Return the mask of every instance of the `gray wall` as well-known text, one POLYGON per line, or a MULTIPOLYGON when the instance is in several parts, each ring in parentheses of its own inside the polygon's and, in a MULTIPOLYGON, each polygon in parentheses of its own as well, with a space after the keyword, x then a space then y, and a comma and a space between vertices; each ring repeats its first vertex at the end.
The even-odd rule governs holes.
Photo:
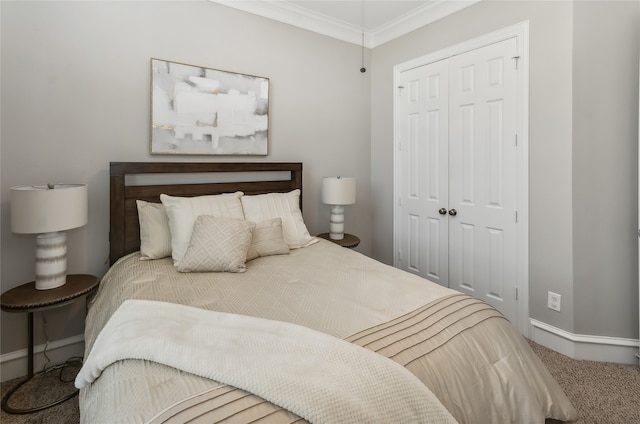
MULTIPOLYGON (((347 173, 358 178, 358 204, 347 207, 347 228, 362 238, 359 251, 391 264, 393 217, 393 170, 392 69, 397 64, 526 20, 530 21, 530 316, 573 333, 638 338, 637 204, 639 2, 508 2, 486 0, 373 50, 366 75, 360 74, 360 47, 204 1, 152 2, 0 2, 1 69, 0 208, 0 270, 2 292, 33 278, 34 239, 10 233, 9 186, 50 181, 88 183, 90 188, 90 221, 86 227, 69 232, 69 271, 103 274, 108 252, 108 161, 225 160, 304 161, 304 216, 312 234, 328 230, 329 207, 319 202, 320 177, 347 173), (149 155, 149 62, 150 56, 271 78, 270 154, 266 157, 174 157, 149 155), (562 314, 546 309, 546 291, 562 293, 562 314)), ((83 305, 75 305, 47 312, 49 340, 55 340, 82 333, 83 305)), ((26 346, 26 316, 1 312, 1 353, 13 352, 26 346)), ((42 326, 37 319, 36 343, 43 343, 42 326)))
POLYGON ((530 177, 530 271, 529 305, 531 317, 559 328, 579 334, 638 338, 638 252, 636 234, 637 225, 638 61, 639 2, 592 2, 484 1, 375 49, 372 55, 372 200, 377 206, 373 219, 374 237, 373 254, 379 259, 392 264, 393 172, 392 70, 394 65, 526 20, 530 27, 530 108, 529 155, 530 177), (562 313, 551 311, 546 306, 548 290, 562 294, 562 313))
MULTIPOLYGON (((311 233, 328 231, 330 206, 321 204, 319 189, 322 176, 347 175, 357 178, 357 204, 346 208, 346 229, 362 238, 360 252, 371 253, 369 184, 370 166, 370 73, 360 74, 361 51, 357 46, 204 1, 154 2, 0 2, 1 26, 1 205, 1 286, 2 292, 33 279, 34 238, 11 234, 9 210, 10 186, 53 181, 89 183, 90 218, 87 226, 69 232, 69 272, 103 274, 108 253, 108 165, 110 161, 302 161, 304 165, 304 216, 311 233), (270 154, 266 157, 188 157, 152 156, 148 154, 150 115, 150 61, 152 57, 270 78, 270 154)), ((56 340, 82 333, 84 306, 80 303, 47 312, 49 340, 56 340)), ((1 313, 2 354, 26 348, 26 314, 1 313)), ((44 343, 40 317, 36 316, 36 343, 44 343)))
POLYGON ((637 337, 638 273, 637 227, 638 223, 637 181, 638 135, 638 52, 640 48, 640 2, 576 2, 574 10, 573 94, 573 176, 575 332, 620 337, 637 337))

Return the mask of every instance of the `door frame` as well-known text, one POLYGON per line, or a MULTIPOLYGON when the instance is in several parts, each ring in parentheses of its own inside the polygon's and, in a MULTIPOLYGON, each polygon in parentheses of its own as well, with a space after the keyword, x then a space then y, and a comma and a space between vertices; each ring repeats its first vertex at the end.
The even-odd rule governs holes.
MULTIPOLYGON (((522 71, 517 73, 516 129, 517 133, 517 163, 517 223, 517 264, 516 268, 517 306, 517 329, 525 336, 529 338, 529 181, 529 49, 529 21, 519 23, 399 64, 393 67, 393 92, 399 85, 400 77, 402 72, 438 61, 508 39, 515 38, 518 52, 517 67, 522 71)), ((399 253, 400 161, 400 141, 398 123, 399 115, 398 96, 394 95, 393 113, 394 127, 393 133, 394 163, 393 252, 393 265, 399 267, 399 253)))

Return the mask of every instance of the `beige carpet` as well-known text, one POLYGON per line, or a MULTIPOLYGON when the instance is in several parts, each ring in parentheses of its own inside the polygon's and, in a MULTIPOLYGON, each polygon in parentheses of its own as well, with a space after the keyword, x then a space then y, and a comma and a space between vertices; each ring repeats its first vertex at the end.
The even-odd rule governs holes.
POLYGON ((640 424, 640 367, 636 365, 628 365, 574 360, 530 341, 533 349, 563 389, 580 415, 579 424, 640 424))
MULTIPOLYGON (((10 399, 9 406, 18 409, 25 409, 47 404, 75 391, 73 381, 80 367, 79 363, 73 363, 63 369, 52 369, 37 376, 16 391, 10 399)), ((0 424, 17 424, 21 423, 38 424, 66 424, 79 423, 78 397, 76 396, 61 404, 42 411, 29 414, 10 414, 0 411, 0 424)), ((2 398, 16 384, 23 379, 19 378, 2 384, 1 389, 2 398)))
MULTIPOLYGON (((579 424, 640 424, 640 367, 636 366, 573 360, 532 342, 531 346, 557 380, 580 414, 579 424)), ((27 384, 13 396, 10 405, 15 408, 26 407, 52 400, 52 396, 45 396, 46 393, 60 396, 73 390, 73 383, 61 383, 59 369, 37 377, 33 384, 27 384)), ((0 412, 0 423, 5 424, 29 423, 34 424, 70 424, 79 423, 78 398, 76 397, 64 403, 40 412, 27 415, 14 415, 0 412)), ((1 389, 2 396, 20 380, 16 379, 2 384, 1 389)), ((77 369, 69 368, 62 375, 62 380, 72 380, 77 369)))

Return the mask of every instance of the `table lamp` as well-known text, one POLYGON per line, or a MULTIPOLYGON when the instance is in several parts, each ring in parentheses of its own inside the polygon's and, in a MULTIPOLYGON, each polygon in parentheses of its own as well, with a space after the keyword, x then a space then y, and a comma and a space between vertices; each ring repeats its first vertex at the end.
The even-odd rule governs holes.
POLYGON ((322 181, 322 203, 332 205, 330 220, 330 239, 335 240, 342 240, 344 237, 344 205, 354 204, 356 199, 356 183, 354 178, 337 176, 339 177, 325 177, 322 181))
POLYGON ((66 281, 67 258, 66 235, 64 231, 86 225, 88 220, 88 194, 87 185, 78 184, 19 185, 11 188, 11 232, 22 234, 38 234, 36 241, 35 264, 35 288, 39 290, 52 289, 64 285, 66 281))

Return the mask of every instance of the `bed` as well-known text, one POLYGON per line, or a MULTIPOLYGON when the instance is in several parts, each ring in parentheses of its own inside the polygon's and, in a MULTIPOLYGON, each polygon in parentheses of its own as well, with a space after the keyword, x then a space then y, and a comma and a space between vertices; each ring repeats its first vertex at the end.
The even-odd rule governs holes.
POLYGON ((575 409, 524 339, 504 317, 487 304, 309 234, 302 218, 302 163, 110 163, 110 267, 88 309, 85 336, 85 362, 76 382, 80 389, 80 410, 82 423, 123 422, 181 423, 424 422, 498 423, 541 423, 548 419, 577 421, 575 409))

